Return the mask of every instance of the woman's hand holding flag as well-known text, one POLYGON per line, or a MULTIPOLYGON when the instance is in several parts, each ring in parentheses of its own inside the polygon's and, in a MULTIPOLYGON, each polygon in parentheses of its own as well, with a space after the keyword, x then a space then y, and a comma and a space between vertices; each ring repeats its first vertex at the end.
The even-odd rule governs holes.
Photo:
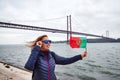
POLYGON ((87 56, 87 51, 85 51, 81 54, 82 58, 83 58, 87 56))

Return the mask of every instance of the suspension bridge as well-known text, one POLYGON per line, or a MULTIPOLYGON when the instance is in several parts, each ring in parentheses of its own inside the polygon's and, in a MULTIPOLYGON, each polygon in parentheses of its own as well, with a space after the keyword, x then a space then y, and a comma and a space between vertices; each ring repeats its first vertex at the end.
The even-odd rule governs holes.
POLYGON ((28 30, 41 31, 48 32, 57 33, 70 34, 80 35, 89 36, 95 37, 106 38, 108 39, 110 37, 106 37, 98 35, 86 33, 78 32, 72 31, 68 31, 68 29, 69 25, 71 30, 71 16, 69 20, 69 16, 67 16, 67 30, 62 30, 58 29, 48 28, 37 26, 26 25, 14 23, 4 22, 0 21, 0 27, 3 28, 8 28, 19 29, 28 30))

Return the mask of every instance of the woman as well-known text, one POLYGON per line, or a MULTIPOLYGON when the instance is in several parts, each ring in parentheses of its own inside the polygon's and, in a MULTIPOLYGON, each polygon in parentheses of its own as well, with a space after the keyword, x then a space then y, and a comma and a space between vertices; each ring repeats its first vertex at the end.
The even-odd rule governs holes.
POLYGON ((35 80, 57 80, 54 72, 55 68, 55 65, 58 64, 64 65, 73 63, 77 61, 82 59, 82 58, 86 57, 87 53, 87 52, 82 53, 81 55, 77 55, 73 57, 69 58, 66 58, 59 56, 55 53, 51 51, 50 50, 51 39, 50 41, 47 35, 41 35, 43 36, 39 36, 35 41, 30 42, 30 45, 29 45, 32 49, 31 54, 26 64, 25 63, 25 68, 34 72, 33 73, 32 79, 35 80))

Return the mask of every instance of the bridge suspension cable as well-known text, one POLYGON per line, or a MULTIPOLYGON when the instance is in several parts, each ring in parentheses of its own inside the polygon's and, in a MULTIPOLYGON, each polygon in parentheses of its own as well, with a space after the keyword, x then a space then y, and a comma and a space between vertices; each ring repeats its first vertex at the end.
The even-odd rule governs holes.
POLYGON ((62 17, 58 17, 46 19, 38 19, 26 20, 10 20, 6 21, 11 23, 12 21, 13 23, 16 22, 49 22, 62 19, 66 19, 66 16, 60 16, 62 17))

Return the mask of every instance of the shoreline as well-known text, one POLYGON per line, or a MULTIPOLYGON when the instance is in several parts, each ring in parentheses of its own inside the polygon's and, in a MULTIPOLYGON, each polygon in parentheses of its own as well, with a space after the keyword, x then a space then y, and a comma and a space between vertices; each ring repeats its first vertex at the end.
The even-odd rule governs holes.
POLYGON ((0 62, 0 80, 31 80, 32 74, 31 72, 23 69, 21 69, 15 66, 13 66, 3 62, 0 62))

